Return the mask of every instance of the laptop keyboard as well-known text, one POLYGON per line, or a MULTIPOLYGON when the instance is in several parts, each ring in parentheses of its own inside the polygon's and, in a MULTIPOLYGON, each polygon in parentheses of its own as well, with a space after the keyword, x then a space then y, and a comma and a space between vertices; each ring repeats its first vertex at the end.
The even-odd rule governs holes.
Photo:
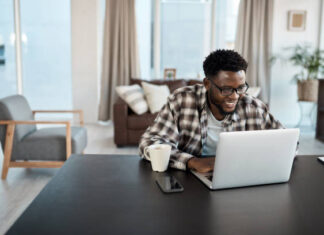
POLYGON ((213 172, 209 172, 207 173, 199 173, 201 174, 209 180, 212 181, 213 177, 213 172))
POLYGON ((208 181, 212 182, 213 178, 213 172, 203 173, 199 173, 195 171, 192 170, 193 173, 194 171, 194 173, 199 175, 198 178, 203 178, 201 177, 207 178, 208 181))
POLYGON ((208 176, 205 177, 212 182, 213 176, 214 175, 210 175, 208 176))

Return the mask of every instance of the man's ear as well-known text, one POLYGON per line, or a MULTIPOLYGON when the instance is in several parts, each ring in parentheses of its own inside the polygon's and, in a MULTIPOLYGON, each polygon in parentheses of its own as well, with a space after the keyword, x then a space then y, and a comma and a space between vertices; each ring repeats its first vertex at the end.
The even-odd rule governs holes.
POLYGON ((208 78, 205 77, 203 80, 204 88, 205 86, 206 90, 209 90, 211 85, 210 80, 209 82, 208 78))

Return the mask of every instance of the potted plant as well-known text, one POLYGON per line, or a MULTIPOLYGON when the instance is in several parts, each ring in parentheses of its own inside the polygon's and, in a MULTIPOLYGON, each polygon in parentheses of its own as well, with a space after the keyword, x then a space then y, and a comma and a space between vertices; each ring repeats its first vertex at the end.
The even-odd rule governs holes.
POLYGON ((317 49, 313 50, 308 46, 302 46, 298 45, 292 48, 288 48, 293 50, 292 55, 288 59, 292 64, 299 67, 300 71, 294 75, 293 80, 297 82, 298 96, 298 101, 304 101, 317 102, 318 94, 318 78, 319 74, 324 74, 324 51, 317 49))

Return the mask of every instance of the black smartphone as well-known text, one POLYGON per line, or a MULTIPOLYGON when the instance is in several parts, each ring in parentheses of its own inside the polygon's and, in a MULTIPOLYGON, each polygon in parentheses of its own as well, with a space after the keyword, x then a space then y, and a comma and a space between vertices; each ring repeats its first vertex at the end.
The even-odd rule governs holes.
POLYGON ((320 157, 316 158, 323 164, 324 164, 324 156, 322 156, 320 157))
POLYGON ((156 181, 162 191, 165 193, 181 192, 185 190, 184 189, 183 186, 179 183, 175 177, 171 175, 161 175, 156 178, 156 181))

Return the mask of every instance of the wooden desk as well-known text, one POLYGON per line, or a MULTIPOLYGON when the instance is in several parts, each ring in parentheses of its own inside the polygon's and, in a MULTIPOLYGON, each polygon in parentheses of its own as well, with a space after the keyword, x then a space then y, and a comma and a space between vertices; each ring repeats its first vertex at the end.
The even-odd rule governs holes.
POLYGON ((72 155, 56 175, 40 193, 10 229, 7 234, 142 234, 264 234, 294 234, 324 234, 324 166, 313 157, 299 157, 295 160, 290 183, 214 191, 210 191, 197 179, 189 173, 170 169, 169 173, 176 176, 185 189, 183 193, 163 194, 155 182, 156 173, 152 172, 150 164, 142 160, 137 156, 115 155, 88 155, 82 156, 72 155))

